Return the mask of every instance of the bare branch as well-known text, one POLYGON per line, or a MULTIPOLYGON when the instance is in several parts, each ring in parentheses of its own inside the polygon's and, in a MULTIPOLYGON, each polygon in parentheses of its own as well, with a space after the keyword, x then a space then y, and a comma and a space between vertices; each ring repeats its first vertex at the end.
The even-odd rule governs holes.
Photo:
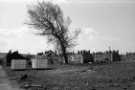
POLYGON ((27 25, 31 25, 32 26, 36 29, 40 30, 41 31, 37 34, 40 35, 47 36, 48 38, 48 42, 50 42, 54 43, 55 46, 59 51, 60 49, 65 59, 65 62, 68 63, 66 53, 67 49, 72 47, 75 46, 74 39, 75 41, 75 37, 77 37, 79 33, 77 32, 75 32, 75 36, 71 37, 69 37, 69 31, 68 26, 70 25, 71 21, 69 17, 66 20, 63 16, 63 13, 59 6, 55 4, 53 4, 49 2, 46 2, 42 1, 44 2, 39 2, 35 5, 31 5, 33 6, 30 8, 28 8, 29 19, 30 19, 29 23, 27 23, 27 25))

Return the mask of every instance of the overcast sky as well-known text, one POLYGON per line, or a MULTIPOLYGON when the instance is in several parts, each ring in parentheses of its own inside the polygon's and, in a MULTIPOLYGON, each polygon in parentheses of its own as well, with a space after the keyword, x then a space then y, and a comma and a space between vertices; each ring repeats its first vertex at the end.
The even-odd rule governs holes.
MULTIPOLYGON (((124 53, 128 51, 135 51, 135 1, 133 0, 54 0, 54 4, 55 3, 59 4, 63 11, 65 16, 69 16, 71 18, 72 22, 71 27, 72 29, 77 28, 81 28, 82 32, 78 39, 78 46, 74 49, 85 49, 89 49, 93 51, 102 51, 107 50, 110 45, 112 49, 117 49, 124 53)), ((20 52, 29 53, 35 53, 41 51, 47 50, 51 48, 51 45, 46 43, 46 39, 44 37, 36 36, 32 30, 32 28, 30 28, 26 25, 24 24, 28 19, 27 9, 27 5, 28 5, 35 2, 37 0, 0 0, 0 52, 4 51, 5 52, 9 50, 10 49, 15 50, 19 50, 20 52)))

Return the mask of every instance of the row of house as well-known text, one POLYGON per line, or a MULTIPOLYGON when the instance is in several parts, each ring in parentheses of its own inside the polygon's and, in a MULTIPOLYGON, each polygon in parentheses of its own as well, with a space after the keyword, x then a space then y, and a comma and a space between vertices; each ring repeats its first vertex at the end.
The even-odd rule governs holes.
MULTIPOLYGON (((42 55, 44 56, 38 55, 34 56, 32 59, 31 57, 30 62, 32 63, 28 64, 28 60, 24 59, 12 59, 11 62, 11 69, 25 69, 29 67, 33 68, 34 69, 41 69, 46 68, 50 65, 55 64, 60 64, 64 63, 64 58, 60 56, 57 56, 49 57, 42 55)), ((68 59, 69 63, 80 64, 84 63, 83 62, 83 58, 82 55, 75 54, 77 55, 72 55, 68 56, 68 59)))
MULTIPOLYGON (((35 68, 33 69, 38 68, 47 68, 49 65, 54 64, 60 64, 65 63, 64 60, 64 59, 61 55, 51 54, 50 53, 45 55, 44 54, 40 55, 36 55, 30 58, 29 60, 25 58, 15 59, 13 58, 10 63, 11 63, 11 69, 24 69, 28 67, 35 68)), ((90 62, 94 63, 92 62, 102 62, 100 61, 110 62, 114 61, 115 58, 118 53, 117 51, 107 52, 102 52, 92 53, 92 54, 88 51, 89 52, 85 51, 83 54, 83 52, 79 53, 69 53, 68 56, 68 62, 71 64, 81 64, 90 62)))

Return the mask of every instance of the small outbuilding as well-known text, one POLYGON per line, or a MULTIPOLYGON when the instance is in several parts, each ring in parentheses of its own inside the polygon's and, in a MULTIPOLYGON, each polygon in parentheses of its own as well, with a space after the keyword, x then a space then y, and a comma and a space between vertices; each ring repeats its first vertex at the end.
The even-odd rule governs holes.
POLYGON ((32 68, 35 69, 41 69, 49 67, 48 66, 48 60, 46 56, 36 56, 35 58, 31 59, 32 61, 32 68))
POLYGON ((11 62, 11 69, 26 69, 27 64, 26 59, 12 59, 11 62))
POLYGON ((72 54, 68 56, 68 59, 69 63, 74 64, 83 64, 83 58, 82 54, 72 54))

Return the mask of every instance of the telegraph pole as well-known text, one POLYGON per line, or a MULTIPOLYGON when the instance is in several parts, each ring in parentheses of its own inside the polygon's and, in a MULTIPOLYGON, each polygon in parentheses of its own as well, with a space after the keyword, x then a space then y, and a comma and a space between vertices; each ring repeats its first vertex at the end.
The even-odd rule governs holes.
POLYGON ((113 54, 111 50, 111 46, 109 46, 109 51, 111 63, 113 60, 113 54))

